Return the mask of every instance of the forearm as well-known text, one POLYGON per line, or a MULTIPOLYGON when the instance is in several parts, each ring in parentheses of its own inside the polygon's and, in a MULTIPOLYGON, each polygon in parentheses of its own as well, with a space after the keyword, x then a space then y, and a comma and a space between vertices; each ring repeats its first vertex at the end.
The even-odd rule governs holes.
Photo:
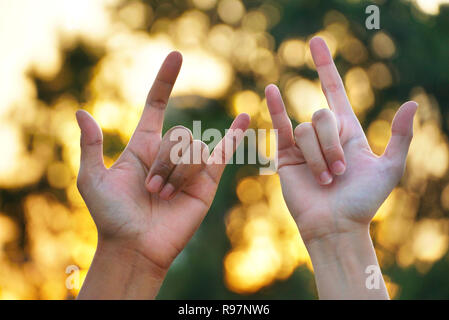
POLYGON ((306 246, 311 258, 314 270, 317 288, 320 299, 389 299, 388 294, 380 270, 372 242, 369 233, 369 226, 365 227, 350 233, 349 232, 322 237, 318 239, 307 241, 306 246))
POLYGON ((118 245, 99 240, 96 253, 81 290, 77 299, 154 299, 156 296, 161 286, 166 272, 153 264, 135 250, 118 245))

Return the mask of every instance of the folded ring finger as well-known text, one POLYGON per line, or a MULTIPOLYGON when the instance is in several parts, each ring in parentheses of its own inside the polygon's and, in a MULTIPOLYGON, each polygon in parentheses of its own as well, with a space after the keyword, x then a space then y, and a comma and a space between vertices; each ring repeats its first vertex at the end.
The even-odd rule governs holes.
POLYGON ((157 193, 161 191, 173 170, 185 152, 189 147, 193 139, 190 130, 182 126, 177 126, 172 128, 166 133, 162 139, 158 153, 152 165, 145 182, 147 190, 152 193, 157 193))
POLYGON ((329 171, 321 150, 318 138, 312 125, 312 123, 302 123, 295 128, 295 137, 296 143, 302 152, 308 166, 312 172, 318 182, 322 185, 327 185, 331 183, 333 179, 329 171))
POLYGON ((189 149, 185 153, 182 158, 171 173, 166 184, 159 194, 160 197, 165 200, 170 200, 197 174, 205 167, 209 154, 208 148, 206 144, 199 140, 194 140, 190 145, 189 149))
POLYGON ((322 109, 315 112, 312 118, 312 123, 317 135, 321 149, 328 166, 331 170, 333 174, 340 175, 344 173, 345 169, 345 163, 344 152, 340 142, 338 126, 337 125, 337 120, 331 110, 327 109, 322 109))

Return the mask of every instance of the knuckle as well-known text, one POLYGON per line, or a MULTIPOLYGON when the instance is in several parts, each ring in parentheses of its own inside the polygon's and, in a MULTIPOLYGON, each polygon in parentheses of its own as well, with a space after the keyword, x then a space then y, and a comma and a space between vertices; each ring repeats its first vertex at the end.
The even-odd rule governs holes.
POLYGON ((298 125, 295 129, 295 135, 299 138, 301 138, 310 134, 311 130, 313 130, 312 124, 308 122, 306 122, 298 125))
POLYGON ((279 135, 285 135, 289 134, 290 136, 292 129, 291 123, 290 126, 286 126, 280 127, 275 130, 277 130, 279 135))
POLYGON ((177 125, 173 127, 169 130, 182 130, 187 133, 192 134, 191 130, 188 128, 184 126, 180 125, 177 125))
POLYGON ((334 93, 342 89, 343 88, 343 84, 341 80, 339 79, 340 80, 331 81, 327 82, 324 86, 324 88, 327 92, 334 93))
POLYGON ((88 147, 95 146, 101 146, 103 144, 103 140, 101 136, 100 138, 97 138, 91 141, 83 141, 83 139, 81 139, 80 144, 81 148, 88 146, 88 147))
POLYGON ((339 155, 342 153, 341 146, 336 144, 332 145, 328 145, 322 146, 322 149, 323 153, 330 155, 339 155))
POLYGON ((330 119, 331 115, 331 111, 328 109, 323 108, 315 112, 314 113, 312 117, 312 122, 315 123, 322 120, 330 119))
POLYGON ((179 140, 179 138, 186 138, 190 141, 194 140, 193 139, 193 135, 190 129, 187 128, 181 125, 177 125, 168 130, 164 136, 164 138, 168 137, 171 140, 179 140))
POLYGON ((173 172, 168 181, 170 183, 174 186, 176 190, 182 187, 187 181, 188 177, 184 174, 180 172, 173 172))
POLYGON ((168 161, 162 160, 157 160, 153 171, 154 173, 159 175, 163 177, 167 177, 170 173, 172 168, 172 166, 168 161))
POLYGON ((328 169, 326 165, 322 159, 312 158, 314 159, 309 159, 308 158, 307 163, 312 172, 316 173, 320 173, 328 169))
POLYGON ((151 100, 148 105, 153 108, 158 109, 164 110, 167 104, 167 102, 163 100, 151 100))

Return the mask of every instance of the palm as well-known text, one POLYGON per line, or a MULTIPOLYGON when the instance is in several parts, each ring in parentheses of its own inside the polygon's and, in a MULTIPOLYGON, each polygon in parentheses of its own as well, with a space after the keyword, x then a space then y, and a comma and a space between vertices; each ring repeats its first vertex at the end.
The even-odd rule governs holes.
MULTIPOLYGON (((346 157, 348 170, 345 175, 336 177, 330 186, 320 186, 305 163, 293 165, 287 165, 279 169, 284 196, 291 212, 299 214, 294 217, 305 229, 312 229, 317 225, 321 226, 325 223, 339 223, 334 220, 351 220, 355 222, 369 222, 376 211, 379 204, 384 200, 395 184, 394 178, 382 169, 383 165, 379 158, 367 148, 359 147, 356 140, 343 145, 346 157), (381 181, 385 186, 373 183, 373 181, 381 181)), ((295 161, 302 161, 299 156, 295 161)))
POLYGON ((197 176, 185 189, 173 199, 168 201, 160 199, 157 195, 148 193, 144 183, 149 167, 139 159, 130 156, 125 152, 121 159, 114 164, 104 175, 97 186, 98 194, 94 193, 92 197, 108 200, 98 202, 107 204, 107 208, 103 208, 97 211, 104 212, 114 212, 106 216, 99 215, 94 217, 96 224, 101 228, 100 232, 104 235, 113 235, 117 238, 134 239, 143 250, 145 256, 162 265, 167 261, 173 260, 183 247, 196 229, 210 206, 216 187, 215 183, 203 175, 197 176))

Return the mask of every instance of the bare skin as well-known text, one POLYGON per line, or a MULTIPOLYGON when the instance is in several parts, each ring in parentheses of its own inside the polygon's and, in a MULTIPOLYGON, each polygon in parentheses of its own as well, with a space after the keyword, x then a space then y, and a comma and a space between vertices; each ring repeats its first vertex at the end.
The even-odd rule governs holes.
MULTIPOLYGON (((131 140, 121 156, 109 170, 104 167, 102 156, 102 137, 101 130, 90 115, 82 111, 76 113, 82 134, 81 142, 82 154, 78 186, 98 228, 98 250, 78 298, 126 298, 143 299, 155 297, 170 265, 197 229, 209 209, 228 156, 223 153, 225 142, 235 139, 238 143, 243 136, 226 136, 211 155, 197 164, 173 164, 168 161, 172 141, 161 135, 164 110, 181 65, 180 53, 172 53, 167 57, 149 94, 142 117, 131 140)), ((384 155, 378 157, 372 153, 362 129, 348 101, 343 85, 324 41, 315 37, 311 42, 311 51, 331 110, 321 110, 315 114, 311 123, 302 123, 293 131, 278 90, 274 85, 267 86, 266 95, 274 127, 279 130, 279 169, 285 200, 297 224, 312 259, 320 298, 388 299, 384 281, 374 290, 367 288, 365 271, 368 266, 379 267, 369 234, 369 224, 376 211, 401 178, 412 134, 413 119, 417 106, 414 102, 405 103, 397 113, 392 126, 392 137, 384 155)), ((246 130, 250 121, 248 115, 239 115, 230 128, 246 130)), ((199 141, 189 140, 188 147, 197 145, 207 154, 207 147, 199 141)), ((188 136, 192 137, 188 129, 182 128, 188 136)))
POLYGON ((366 266, 378 264, 369 234, 369 225, 377 210, 402 177, 413 130, 413 118, 418 106, 415 102, 408 102, 402 105, 395 116, 392 126, 392 136, 384 154, 380 158, 372 152, 362 128, 351 107, 342 82, 325 42, 318 36, 310 41, 311 52, 330 108, 316 111, 310 123, 301 123, 293 130, 277 86, 269 85, 266 89, 267 101, 274 127, 279 130, 278 156, 279 160, 278 172, 280 176, 284 198, 295 221, 312 259, 320 298, 337 299, 343 298, 356 299, 377 299, 388 298, 384 283, 377 290, 370 290, 365 287, 366 266))
MULTIPOLYGON (((96 224, 98 232, 98 247, 92 264, 78 298, 83 299, 146 299, 155 297, 172 262, 192 237, 208 211, 212 202, 227 160, 223 153, 225 141, 230 139, 239 142, 243 136, 229 134, 219 143, 210 157, 206 145, 200 141, 189 140, 188 147, 196 145, 207 155, 198 164, 173 165, 157 183, 151 181, 149 172, 159 172, 163 171, 160 167, 166 164, 169 139, 161 136, 165 108, 182 63, 182 56, 177 52, 172 52, 166 58, 149 93, 142 116, 132 137, 119 159, 108 169, 103 165, 102 144, 103 140, 101 130, 93 118, 85 111, 77 111, 77 120, 81 130, 81 164, 78 179, 78 188, 96 224)), ((234 121, 230 128, 245 131, 249 124, 249 116, 241 113, 234 121)), ((177 126, 176 128, 191 136, 189 129, 177 126)))

